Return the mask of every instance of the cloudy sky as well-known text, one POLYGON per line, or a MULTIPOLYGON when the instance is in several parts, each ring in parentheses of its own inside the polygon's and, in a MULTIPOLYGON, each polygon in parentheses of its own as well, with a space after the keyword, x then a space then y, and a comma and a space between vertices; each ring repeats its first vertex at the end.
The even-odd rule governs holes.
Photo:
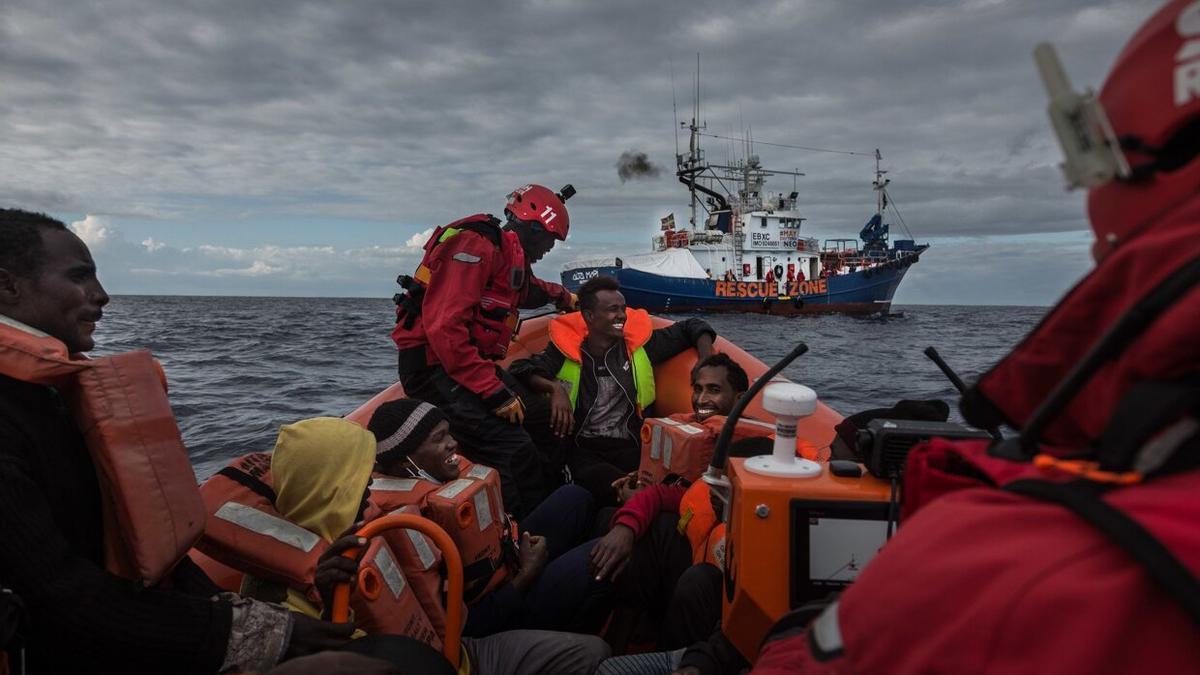
MULTIPOLYGON (((874 208, 869 156, 808 152, 770 144, 882 153, 899 213, 917 239, 935 244, 900 287, 897 303, 1050 304, 1086 270, 1088 237, 1081 194, 1062 192, 1058 150, 1045 117, 1045 97, 1029 55, 1038 41, 1053 40, 1077 88, 1099 85, 1122 44, 1159 1, 973 0, 954 2, 823 0, 649 2, 645 0, 403 1, 106 0, 3 0, 0 4, 0 204, 45 211, 71 223, 93 248, 111 293, 390 296, 396 272, 411 271, 428 228, 477 211, 500 212, 506 192, 526 182, 576 185, 570 238, 536 268, 551 279, 565 260, 605 252, 645 250, 659 218, 672 211, 683 219, 687 194, 674 178, 673 94, 688 116, 697 53, 701 61, 702 116, 713 135, 736 137, 750 129, 764 166, 806 172, 797 184, 810 237, 853 237, 874 208), (657 176, 621 181, 616 160, 625 151, 643 152, 664 170, 657 176)), ((703 139, 710 160, 732 157, 736 143, 712 137, 703 139)), ((790 192, 791 179, 767 187, 790 192)))

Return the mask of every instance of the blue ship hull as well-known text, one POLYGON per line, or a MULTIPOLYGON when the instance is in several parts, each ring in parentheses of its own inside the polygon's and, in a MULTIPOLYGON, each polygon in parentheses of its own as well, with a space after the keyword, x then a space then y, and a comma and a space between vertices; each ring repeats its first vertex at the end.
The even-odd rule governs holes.
POLYGON ((803 282, 769 284, 757 281, 732 282, 664 276, 627 268, 611 266, 573 268, 562 272, 562 284, 574 293, 588 279, 603 275, 616 278, 628 305, 654 312, 739 312, 784 315, 832 313, 864 314, 885 313, 889 310, 893 296, 910 265, 918 261, 921 250, 897 260, 864 270, 803 282))

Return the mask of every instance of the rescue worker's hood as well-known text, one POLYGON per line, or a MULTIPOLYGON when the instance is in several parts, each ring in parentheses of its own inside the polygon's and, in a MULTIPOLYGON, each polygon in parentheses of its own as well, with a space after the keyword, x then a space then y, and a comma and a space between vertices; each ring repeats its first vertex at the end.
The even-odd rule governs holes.
MULTIPOLYGON (((548 327, 549 339, 564 356, 573 361, 582 362, 581 352, 583 341, 589 333, 581 312, 577 311, 560 316, 551 321, 548 327)), ((628 353, 631 354, 649 341, 653 331, 653 323, 649 313, 640 309, 627 309, 623 334, 628 353)))
POLYGON ((277 509, 284 518, 331 541, 341 535, 355 522, 375 461, 375 438, 369 431, 350 421, 338 418, 323 417, 304 420, 281 428, 271 461, 271 469, 277 509))
MULTIPOLYGON (((1200 254, 1200 241, 1195 234, 1200 220, 1200 197, 1196 197, 1111 252, 1096 268, 1079 282, 1020 344, 977 382, 963 397, 960 409, 967 422, 980 428, 1005 423, 1021 429, 1054 388, 1114 324, 1149 293, 1200 254)), ((1103 433, 1120 398, 1134 382, 1150 379, 1173 379, 1200 367, 1200 345, 1195 336, 1195 323, 1200 313, 1200 289, 1194 288, 1163 313, 1116 358, 1107 362, 1046 428, 1041 437, 1045 445, 1076 449, 1088 446, 1103 433)))

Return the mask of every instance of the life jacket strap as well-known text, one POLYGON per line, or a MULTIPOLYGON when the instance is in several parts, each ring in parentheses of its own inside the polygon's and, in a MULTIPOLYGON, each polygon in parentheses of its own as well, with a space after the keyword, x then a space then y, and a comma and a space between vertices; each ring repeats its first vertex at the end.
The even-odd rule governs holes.
POLYGON ((1004 485, 1004 490, 1043 501, 1055 503, 1065 507, 1104 534, 1116 545, 1125 551, 1174 599, 1196 624, 1200 627, 1200 580, 1157 538, 1131 517, 1100 497, 1108 489, 1085 481, 1060 483, 1037 479, 1021 479, 1004 485))
POLYGON ((271 504, 275 504, 276 500, 276 494, 272 487, 261 480, 233 466, 226 466, 216 473, 225 477, 243 486, 268 500, 271 504))

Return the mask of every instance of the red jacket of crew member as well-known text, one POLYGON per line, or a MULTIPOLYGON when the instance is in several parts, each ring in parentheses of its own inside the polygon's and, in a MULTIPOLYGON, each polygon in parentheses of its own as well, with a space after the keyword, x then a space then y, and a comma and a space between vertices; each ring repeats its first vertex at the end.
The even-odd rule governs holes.
MULTIPOLYGON (((531 272, 516 234, 510 231, 502 231, 499 247, 482 233, 466 229, 436 245, 426 261, 432 273, 421 304, 421 312, 410 329, 405 329, 403 322, 397 324, 391 335, 399 350, 425 346, 430 364, 440 364, 452 379, 484 399, 505 387, 497 376, 494 363, 483 356, 472 343, 471 326, 476 320, 477 307, 487 307, 497 288, 518 276, 524 278, 517 292, 519 307, 538 307, 550 300, 562 305, 571 295, 560 285, 538 279, 531 272)), ((485 213, 458 222, 487 219, 485 213)))

